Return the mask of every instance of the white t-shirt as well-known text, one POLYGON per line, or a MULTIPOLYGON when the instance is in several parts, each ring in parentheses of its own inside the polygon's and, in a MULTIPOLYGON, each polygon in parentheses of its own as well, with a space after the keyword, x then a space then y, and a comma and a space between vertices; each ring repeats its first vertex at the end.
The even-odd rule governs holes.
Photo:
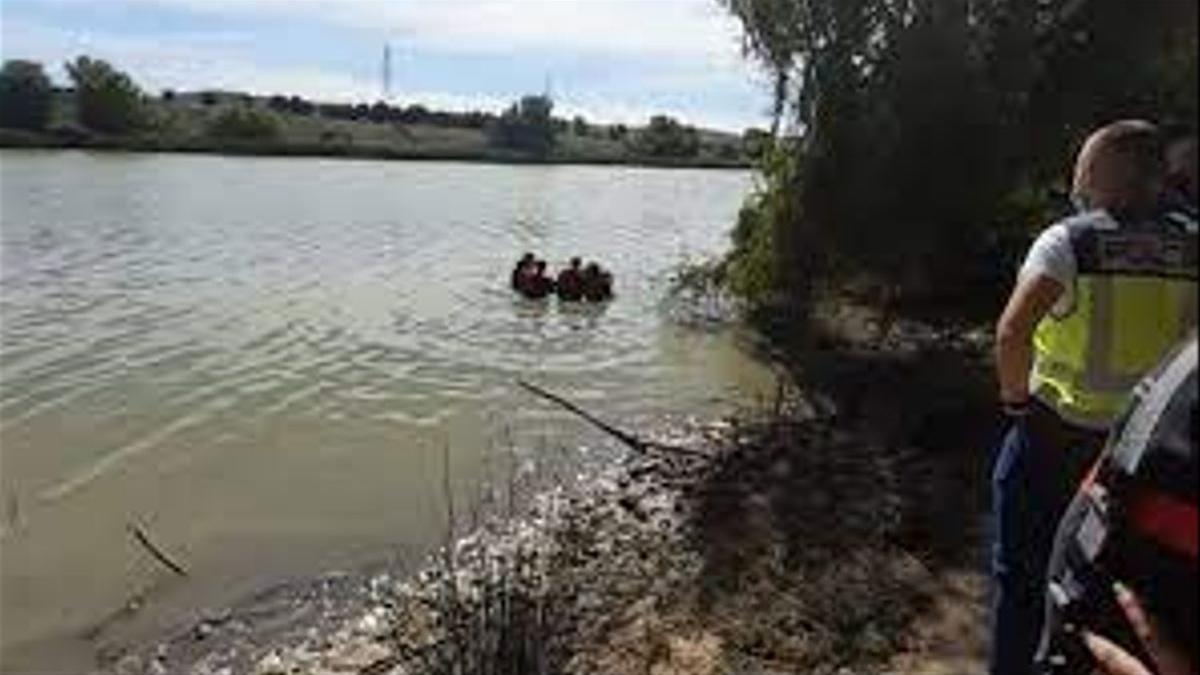
POLYGON ((1059 318, 1069 313, 1074 303, 1074 290, 1077 271, 1076 262, 1067 227, 1064 223, 1059 222, 1044 230, 1036 239, 1029 250, 1018 274, 1019 281, 1038 275, 1048 277, 1058 282, 1064 290, 1051 309, 1051 314, 1059 318))
POLYGON ((1085 220, 1103 228, 1117 228, 1118 224, 1105 211, 1092 211, 1057 222, 1042 232, 1033 243, 1018 274, 1019 281, 1035 275, 1041 275, 1056 280, 1064 290, 1051 309, 1051 316, 1063 317, 1073 309, 1075 298, 1075 289, 1077 274, 1077 265, 1069 234, 1068 225, 1085 220))

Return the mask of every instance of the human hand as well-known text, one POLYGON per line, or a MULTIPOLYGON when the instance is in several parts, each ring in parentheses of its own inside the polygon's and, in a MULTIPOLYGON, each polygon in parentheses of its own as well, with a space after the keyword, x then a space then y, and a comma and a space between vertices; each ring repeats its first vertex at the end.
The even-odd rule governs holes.
POLYGON ((1029 416, 1031 403, 1028 396, 1020 397, 1006 397, 1001 395, 1001 408, 1005 416, 1011 419, 1019 419, 1029 416))
POLYGON ((1100 672, 1106 675, 1190 675, 1196 675, 1196 670, 1182 649, 1164 641, 1153 621, 1146 613, 1137 597, 1124 585, 1116 583, 1113 589, 1117 600, 1131 626, 1153 661, 1154 668, 1147 666, 1125 650, 1109 640, 1089 632, 1084 633, 1085 644, 1096 659, 1100 672))

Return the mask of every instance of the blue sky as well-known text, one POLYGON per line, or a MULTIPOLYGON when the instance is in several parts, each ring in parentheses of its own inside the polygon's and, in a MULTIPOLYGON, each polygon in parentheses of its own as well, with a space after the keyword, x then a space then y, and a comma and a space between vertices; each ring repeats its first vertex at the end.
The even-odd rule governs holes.
POLYGON ((420 102, 434 107, 498 109, 523 93, 541 92, 548 78, 560 113, 603 121, 641 123, 652 113, 670 113, 697 124, 735 130, 766 123, 770 92, 762 73, 740 54, 738 25, 712 0, 0 0, 2 57, 41 60, 56 79, 63 79, 61 62, 83 53, 107 59, 131 73, 146 90, 220 88, 264 93, 295 93, 316 99, 370 101, 381 98, 381 60, 384 43, 392 44, 392 101, 398 104, 420 102))

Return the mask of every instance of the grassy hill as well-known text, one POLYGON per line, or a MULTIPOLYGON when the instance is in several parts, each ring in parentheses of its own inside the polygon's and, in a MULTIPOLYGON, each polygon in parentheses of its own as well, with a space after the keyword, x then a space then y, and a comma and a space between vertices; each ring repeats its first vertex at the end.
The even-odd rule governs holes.
POLYGON ((132 135, 108 136, 87 131, 76 122, 74 95, 67 89, 55 93, 54 115, 46 133, 32 133, 0 129, 0 147, 76 147, 146 151, 207 152, 237 154, 338 156, 401 159, 452 159, 507 162, 630 164, 699 167, 743 167, 751 165, 741 135, 715 130, 697 129, 695 154, 649 154, 639 142, 647 127, 629 127, 554 118, 555 140, 552 150, 544 155, 503 147, 490 138, 489 129, 498 116, 488 113, 445 113, 416 107, 390 109, 389 119, 370 119, 362 113, 369 107, 304 102, 305 112, 289 111, 283 97, 261 97, 229 92, 197 92, 171 93, 145 100, 146 126, 132 135), (270 119, 276 131, 267 139, 229 139, 213 133, 214 122, 232 109, 270 119), (400 114, 418 118, 404 122, 395 118, 400 114))

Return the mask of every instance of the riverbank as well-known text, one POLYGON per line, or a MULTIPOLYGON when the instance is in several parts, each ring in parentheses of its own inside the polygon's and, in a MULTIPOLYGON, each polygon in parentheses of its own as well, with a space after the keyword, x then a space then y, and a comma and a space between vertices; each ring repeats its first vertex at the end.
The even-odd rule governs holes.
MULTIPOLYGON (((617 143, 567 141, 547 155, 536 155, 489 145, 482 131, 430 127, 411 125, 389 136, 356 138, 353 133, 340 132, 326 140, 308 139, 302 135, 292 135, 278 140, 262 141, 215 140, 199 134, 188 135, 145 133, 122 136, 95 134, 73 128, 42 132, 0 129, 0 148, 61 150, 74 149, 144 153, 212 154, 234 156, 312 157, 420 161, 457 161, 502 164, 589 165, 612 165, 669 168, 750 169, 754 164, 743 155, 725 156, 706 152, 692 157, 650 156, 629 152, 617 143)), ((358 126, 355 122, 342 125, 358 126)))
POLYGON ((618 464, 541 495, 521 518, 494 520, 429 560, 419 573, 402 579, 389 571, 287 593, 278 606, 320 617, 287 622, 235 611, 188 629, 160 644, 114 657, 104 672, 409 673, 473 672, 536 673, 844 673, 867 672, 969 673, 982 671, 983 592, 982 520, 987 438, 992 432, 984 341, 901 324, 879 344, 833 344, 817 358, 838 362, 840 387, 824 388, 820 367, 812 369, 816 382, 803 392, 786 388, 761 410, 645 439, 653 445, 618 464), (311 590, 340 585, 355 589, 351 594, 311 590))

